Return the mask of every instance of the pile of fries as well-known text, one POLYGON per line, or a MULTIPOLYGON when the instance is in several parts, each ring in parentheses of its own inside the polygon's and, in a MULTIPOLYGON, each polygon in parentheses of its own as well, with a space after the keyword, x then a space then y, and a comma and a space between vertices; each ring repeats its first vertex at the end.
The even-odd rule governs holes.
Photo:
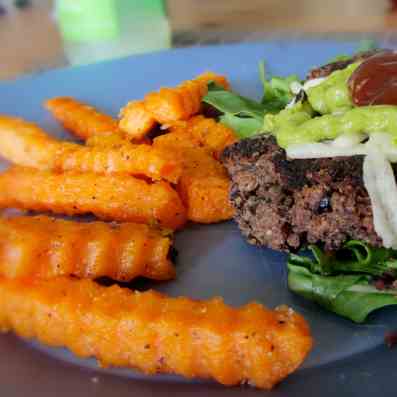
POLYGON ((81 357, 95 356, 102 365, 126 366, 150 373, 175 373, 190 377, 212 378, 228 386, 246 382, 261 388, 270 388, 298 367, 310 350, 312 342, 308 326, 302 317, 285 307, 272 311, 253 303, 239 309, 228 308, 219 297, 208 302, 193 301, 187 298, 170 298, 151 291, 141 293, 116 285, 107 288, 94 280, 104 277, 124 283, 141 276, 157 280, 170 280, 176 276, 172 259, 172 232, 183 228, 187 221, 209 224, 231 219, 234 213, 228 199, 229 179, 219 159, 224 148, 237 140, 233 131, 202 114, 202 99, 211 80, 229 90, 229 84, 224 77, 208 72, 175 88, 163 88, 139 101, 131 101, 120 111, 120 121, 72 98, 61 97, 48 100, 45 105, 52 114, 80 143, 59 141, 31 122, 0 114, 0 155, 14 165, 0 174, 0 207, 67 215, 93 214, 100 220, 91 222, 61 219, 45 215, 0 217, 0 330, 12 330, 24 337, 34 337, 52 346, 66 346, 81 357))

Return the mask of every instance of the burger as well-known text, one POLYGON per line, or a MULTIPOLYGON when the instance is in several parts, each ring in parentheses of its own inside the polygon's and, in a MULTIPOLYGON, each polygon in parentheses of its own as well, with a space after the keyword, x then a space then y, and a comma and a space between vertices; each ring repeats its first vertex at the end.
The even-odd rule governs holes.
POLYGON ((291 77, 264 82, 265 96, 260 104, 233 94, 222 92, 215 86, 209 92, 207 102, 222 112, 221 120, 235 128, 245 138, 225 149, 222 160, 231 178, 230 199, 235 209, 235 220, 249 243, 268 248, 288 252, 289 287, 293 291, 324 306, 329 310, 358 322, 364 321, 371 310, 397 303, 397 188, 395 176, 397 157, 397 52, 390 50, 374 50, 342 58, 310 71, 304 81, 291 77), (236 103, 241 103, 241 111, 236 110, 236 103))

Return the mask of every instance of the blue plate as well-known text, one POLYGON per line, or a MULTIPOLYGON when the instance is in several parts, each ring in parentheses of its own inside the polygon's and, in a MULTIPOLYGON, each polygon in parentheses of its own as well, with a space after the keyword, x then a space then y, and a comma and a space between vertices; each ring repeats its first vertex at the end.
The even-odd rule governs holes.
MULTIPOLYGON (((327 312, 291 294, 286 285, 285 255, 271 250, 255 248, 244 241, 234 222, 209 226, 193 226, 179 233, 176 238, 176 245, 179 251, 177 280, 169 283, 147 285, 172 295, 185 295, 195 298, 209 298, 217 294, 233 305, 240 305, 254 299, 270 307, 286 303, 304 315, 311 325, 315 340, 314 350, 301 368, 270 393, 273 397, 312 396, 395 396, 394 381, 391 376, 397 369, 397 355, 384 346, 384 334, 397 328, 397 317, 392 308, 382 310, 371 316, 366 325, 356 325, 327 312)), ((254 97, 260 97, 261 89, 257 71, 259 61, 265 59, 271 73, 283 75, 297 73, 303 76, 309 68, 323 63, 341 53, 352 53, 358 43, 323 41, 278 41, 264 43, 196 48, 170 51, 77 68, 54 71, 0 85, 0 113, 15 115, 37 122, 46 130, 63 137, 68 136, 41 106, 44 100, 53 96, 70 95, 97 106, 114 115, 130 99, 141 98, 144 94, 161 86, 173 86, 206 70, 211 70, 228 75, 236 91, 254 97)), ((194 382, 171 376, 148 377, 131 371, 118 369, 104 370, 97 369, 94 360, 79 360, 63 349, 50 349, 35 343, 27 343, 9 335, 0 337, 0 394, 9 397, 32 396, 53 396, 62 397, 95 395, 100 397, 114 395, 120 397, 135 395, 142 397, 174 395, 193 396, 264 396, 266 392, 248 388, 225 388, 210 382, 194 382)))

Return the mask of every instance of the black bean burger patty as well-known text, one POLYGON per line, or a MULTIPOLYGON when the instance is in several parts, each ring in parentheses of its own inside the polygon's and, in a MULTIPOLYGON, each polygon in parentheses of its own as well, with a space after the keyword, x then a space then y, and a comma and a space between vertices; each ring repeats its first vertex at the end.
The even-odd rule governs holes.
POLYGON ((347 239, 363 240, 375 246, 381 246, 382 242, 374 230, 371 203, 362 178, 363 156, 302 160, 287 160, 285 151, 277 145, 274 138, 263 135, 243 140, 229 147, 224 151, 222 160, 232 179, 230 198, 236 210, 235 220, 250 243, 285 251, 295 251, 310 243, 324 243, 326 250, 339 249, 347 239))

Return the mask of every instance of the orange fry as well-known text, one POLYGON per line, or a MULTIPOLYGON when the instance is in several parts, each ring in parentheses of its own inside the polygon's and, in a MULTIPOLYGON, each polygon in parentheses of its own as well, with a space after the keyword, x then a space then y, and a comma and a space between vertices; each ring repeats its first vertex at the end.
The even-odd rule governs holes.
POLYGON ((144 101, 130 101, 125 107, 121 109, 120 113, 120 117, 119 128, 135 138, 136 139, 140 139, 144 137, 149 131, 155 127, 156 123, 156 119, 147 111, 145 106, 144 101))
POLYGON ((118 124, 116 120, 109 116, 100 112, 93 107, 70 97, 57 97, 46 101, 45 106, 51 113, 63 126, 68 131, 80 139, 84 140, 94 135, 97 135, 106 132, 119 132, 118 124))
POLYGON ((177 182, 182 172, 181 164, 177 161, 172 153, 146 145, 138 145, 132 144, 114 135, 112 137, 113 146, 99 145, 88 147, 77 144, 59 141, 49 136, 36 125, 17 118, 0 115, 0 155, 15 164, 25 166, 56 171, 92 172, 100 174, 119 174, 144 175, 156 180, 166 179, 174 183, 177 182))
POLYGON ((312 347, 312 340, 307 322, 291 309, 284 307, 272 311, 257 303, 251 303, 238 309, 225 305, 220 298, 204 301, 196 301, 185 298, 170 298, 153 291, 139 293, 115 286, 103 287, 90 280, 59 278, 49 280, 31 279, 6 280, 0 278, 0 328, 3 332, 12 331, 25 338, 35 338, 51 346, 65 346, 80 357, 96 357, 103 366, 120 366, 138 369, 148 374, 163 373, 175 373, 186 377, 211 378, 225 385, 236 385, 248 383, 259 388, 269 389, 298 368, 312 347))
POLYGON ((174 132, 178 134, 186 134, 195 142, 199 145, 206 147, 214 153, 215 158, 219 159, 224 149, 237 141, 237 137, 233 130, 222 124, 217 122, 214 119, 206 118, 200 114, 186 121, 179 121, 170 127, 170 132, 174 132))
POLYGON ((229 188, 230 184, 229 179, 215 176, 202 176, 192 175, 184 175, 181 179, 177 186, 177 190, 183 202, 187 208, 187 216, 189 220, 199 223, 211 224, 231 219, 234 215, 234 211, 229 202, 229 188))
POLYGON ((159 225, 165 228, 174 229, 180 228, 185 222, 186 215, 185 210, 177 193, 171 188, 169 184, 163 181, 151 184, 139 179, 129 176, 118 176, 114 175, 102 176, 90 173, 84 174, 67 173, 59 174, 53 172, 15 166, 0 174, 0 208, 10 207, 28 210, 45 211, 69 215, 91 213, 102 219, 109 220, 143 223, 151 225, 159 225))
POLYGON ((132 136, 137 138, 141 138, 153 128, 156 122, 164 124, 172 123, 181 120, 186 120, 200 111, 202 98, 205 96, 208 90, 207 86, 210 81, 213 81, 227 89, 230 87, 225 77, 216 74, 211 72, 207 72, 190 81, 185 81, 175 88, 161 88, 159 92, 153 92, 148 94, 143 101, 133 101, 129 103, 122 110, 120 114, 121 118, 119 125, 120 129, 132 136))
POLYGON ((104 133, 99 135, 95 135, 89 138, 85 142, 85 146, 110 147, 117 148, 126 143, 151 145, 151 140, 147 137, 140 139, 134 139, 125 134, 113 133, 104 133))
POLYGON ((119 224, 108 224, 100 222, 83 223, 52 218, 45 216, 30 217, 26 216, 4 219, 0 219, 0 275, 9 278, 29 277, 50 278, 58 276, 71 275, 81 278, 96 278, 105 276, 120 281, 129 281, 139 276, 160 280, 169 280, 175 276, 175 270, 168 256, 171 245, 171 239, 163 236, 160 232, 145 225, 129 223, 119 224))
POLYGON ((180 163, 172 153, 146 145, 136 145, 127 143, 119 147, 107 148, 95 147, 82 147, 75 151, 67 153, 62 159, 58 167, 54 167, 53 170, 88 172, 93 172, 99 174, 126 174, 138 176, 141 175, 147 176, 154 180, 158 180, 165 179, 173 183, 178 181, 182 173, 182 168, 180 163))
POLYGON ((105 133, 98 135, 94 135, 90 137, 85 141, 85 145, 91 147, 93 146, 106 148, 113 147, 117 148, 127 143, 131 143, 133 141, 128 140, 126 135, 119 134, 111 132, 109 133, 105 133))
POLYGON ((231 219, 234 214, 234 210, 229 200, 229 193, 230 181, 226 171, 222 164, 212 157, 211 153, 206 148, 198 147, 187 137, 176 133, 168 133, 155 139, 153 145, 173 152, 180 156, 183 166, 183 172, 177 185, 177 189, 187 210, 187 218, 192 221, 200 223, 215 223, 231 219))
POLYGON ((149 93, 145 98, 145 107, 154 117, 160 123, 165 124, 181 120, 186 120, 195 114, 198 113, 201 107, 201 101, 207 92, 207 86, 210 81, 214 81, 225 88, 229 88, 229 84, 223 76, 219 76, 211 72, 207 72, 190 81, 185 81, 175 88, 163 88, 158 92, 149 93))

